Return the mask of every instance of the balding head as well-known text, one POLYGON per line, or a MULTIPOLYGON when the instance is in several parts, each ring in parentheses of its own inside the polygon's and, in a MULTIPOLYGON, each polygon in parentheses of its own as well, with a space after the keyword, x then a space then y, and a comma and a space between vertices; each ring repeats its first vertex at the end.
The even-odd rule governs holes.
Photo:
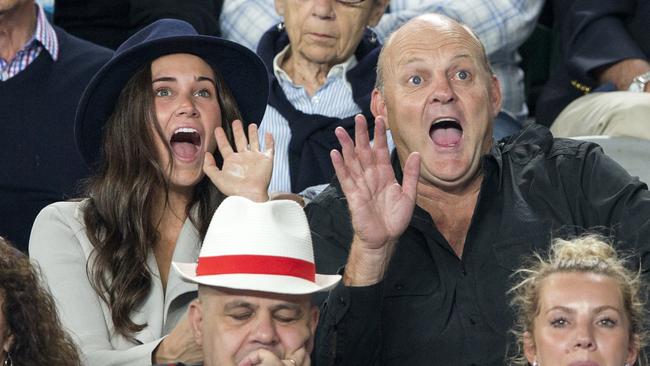
POLYGON ((425 14, 412 19, 392 33, 385 43, 380 53, 378 61, 377 70, 376 88, 383 92, 384 84, 386 73, 391 71, 391 64, 392 56, 401 52, 401 45, 406 41, 412 39, 414 34, 420 33, 430 33, 433 39, 443 37, 447 37, 451 41, 459 38, 472 43, 476 50, 476 54, 479 59, 479 63, 489 75, 493 74, 484 46, 474 32, 467 26, 453 19, 443 15, 437 14, 425 14))

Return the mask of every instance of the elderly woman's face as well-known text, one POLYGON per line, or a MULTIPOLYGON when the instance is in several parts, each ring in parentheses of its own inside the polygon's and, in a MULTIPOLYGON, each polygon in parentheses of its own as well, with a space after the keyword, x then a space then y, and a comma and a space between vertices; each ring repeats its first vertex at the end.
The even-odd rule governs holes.
POLYGON ((174 54, 161 57, 152 62, 151 68, 156 120, 162 133, 162 138, 155 138, 163 166, 169 166, 169 157, 165 143, 169 147, 174 164, 170 183, 173 188, 190 188, 197 184, 203 176, 202 167, 206 151, 214 152, 216 144, 214 136, 215 129, 222 124, 220 106, 218 100, 214 73, 211 67, 199 57, 189 54, 174 54))
POLYGON ((343 4, 333 0, 275 0, 276 9, 280 15, 284 17, 284 21, 291 45, 291 51, 311 63, 318 64, 334 65, 343 62, 352 55, 359 43, 366 27, 376 25, 384 11, 387 0, 366 0, 358 4, 343 4))
POLYGON ((531 364, 536 360, 540 366, 550 365, 559 366, 577 365, 586 366, 621 366, 625 364, 631 365, 635 362, 638 350, 634 342, 630 341, 630 324, 625 311, 621 292, 618 284, 612 277, 591 273, 571 272, 552 274, 542 281, 539 296, 539 312, 534 319, 533 334, 525 334, 525 349, 526 357, 531 364))

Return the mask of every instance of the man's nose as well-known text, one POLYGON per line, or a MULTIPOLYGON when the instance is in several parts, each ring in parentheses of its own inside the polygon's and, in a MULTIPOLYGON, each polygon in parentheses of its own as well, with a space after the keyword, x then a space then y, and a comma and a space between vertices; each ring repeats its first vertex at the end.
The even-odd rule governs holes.
POLYGON ((313 4, 312 11, 312 15, 322 19, 335 19, 334 7, 336 0, 312 0, 313 4))
POLYGON ((258 342, 265 345, 272 346, 276 345, 279 341, 279 339, 274 322, 270 316, 260 316, 257 321, 257 323, 253 332, 253 341, 258 342))
POLYGON ((183 116, 191 118, 198 117, 199 113, 194 101, 191 96, 186 96, 179 99, 178 107, 175 112, 177 116, 183 116))
POLYGON ((429 102, 432 103, 437 102, 442 104, 446 104, 451 102, 455 100, 455 96, 454 91, 449 79, 445 76, 439 76, 435 77, 431 85, 431 92, 429 98, 429 102))

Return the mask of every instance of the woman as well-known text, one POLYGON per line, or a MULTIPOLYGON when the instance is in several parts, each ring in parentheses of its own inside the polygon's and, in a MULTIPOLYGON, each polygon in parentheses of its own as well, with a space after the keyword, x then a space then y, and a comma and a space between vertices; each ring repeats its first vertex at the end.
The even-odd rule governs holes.
POLYGON ((274 137, 277 145, 273 174, 269 190, 273 192, 288 192, 299 193, 312 186, 328 183, 334 174, 329 155, 331 149, 340 148, 333 131, 341 125, 353 136, 354 116, 360 113, 371 123, 374 119, 370 111, 370 96, 375 83, 377 59, 381 46, 372 32, 366 28, 376 25, 387 6, 388 0, 297 1, 293 0, 276 0, 276 10, 284 18, 284 22, 266 32, 258 45, 258 53, 267 66, 271 81, 271 90, 268 107, 260 126, 260 132, 270 132, 274 137))
POLYGON ((557 240, 552 245, 548 261, 536 256, 536 263, 530 267, 517 271, 522 280, 510 291, 514 294, 513 302, 516 312, 515 331, 521 353, 512 360, 518 365, 553 366, 581 365, 590 366, 631 366, 640 358, 640 365, 647 365, 639 354, 646 340, 643 291, 639 272, 635 273, 625 267, 625 261, 618 257, 613 247, 595 236, 586 236, 569 241, 557 240))
POLYGON ((265 201, 272 168, 273 140, 267 135, 265 152, 258 149, 256 125, 250 124, 249 135, 254 137, 249 146, 239 114, 247 121, 261 120, 265 106, 268 87, 264 66, 256 55, 239 45, 215 37, 201 36, 186 22, 168 19, 155 22, 128 39, 89 84, 80 103, 75 121, 76 137, 80 151, 89 165, 98 165, 98 172, 89 182, 86 200, 79 202, 61 202, 45 207, 35 222, 30 241, 30 253, 41 266, 59 307, 63 321, 78 343, 87 365, 144 365, 173 361, 192 363, 200 360, 201 351, 193 341, 185 314, 189 303, 196 295, 196 287, 184 283, 170 268, 171 260, 194 261, 213 212, 226 195, 242 195, 256 201, 265 201), (212 154, 217 145, 224 165, 219 169, 212 154))
POLYGON ((81 364, 77 350, 69 336, 64 332, 59 319, 54 302, 47 290, 40 286, 40 278, 25 255, 12 246, 0 236, 0 365, 9 366, 37 365, 60 366, 76 366, 81 364))

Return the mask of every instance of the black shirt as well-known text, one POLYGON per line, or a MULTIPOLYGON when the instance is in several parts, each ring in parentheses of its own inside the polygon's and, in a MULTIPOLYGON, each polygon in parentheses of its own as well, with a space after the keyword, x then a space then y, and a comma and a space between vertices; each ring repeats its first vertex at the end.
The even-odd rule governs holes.
MULTIPOLYGON (((533 252, 545 252, 554 236, 578 235, 586 228, 601 230, 615 236, 622 247, 639 247, 641 255, 647 257, 650 246, 646 240, 650 231, 650 194, 644 184, 631 177, 593 143, 553 138, 545 127, 533 126, 496 145, 482 160, 483 183, 466 239, 462 258, 458 258, 426 212, 416 206, 410 225, 400 239, 383 282, 373 286, 348 288, 341 284, 332 291, 321 315, 315 357, 316 365, 505 365, 507 344, 514 348, 509 332, 513 319, 506 294, 512 283, 511 276, 533 252)), ((347 204, 339 186, 336 182, 306 208, 313 234, 318 273, 332 273, 345 264, 352 234, 347 204)), ((402 178, 398 161, 394 155, 393 161, 398 181, 402 178)))

